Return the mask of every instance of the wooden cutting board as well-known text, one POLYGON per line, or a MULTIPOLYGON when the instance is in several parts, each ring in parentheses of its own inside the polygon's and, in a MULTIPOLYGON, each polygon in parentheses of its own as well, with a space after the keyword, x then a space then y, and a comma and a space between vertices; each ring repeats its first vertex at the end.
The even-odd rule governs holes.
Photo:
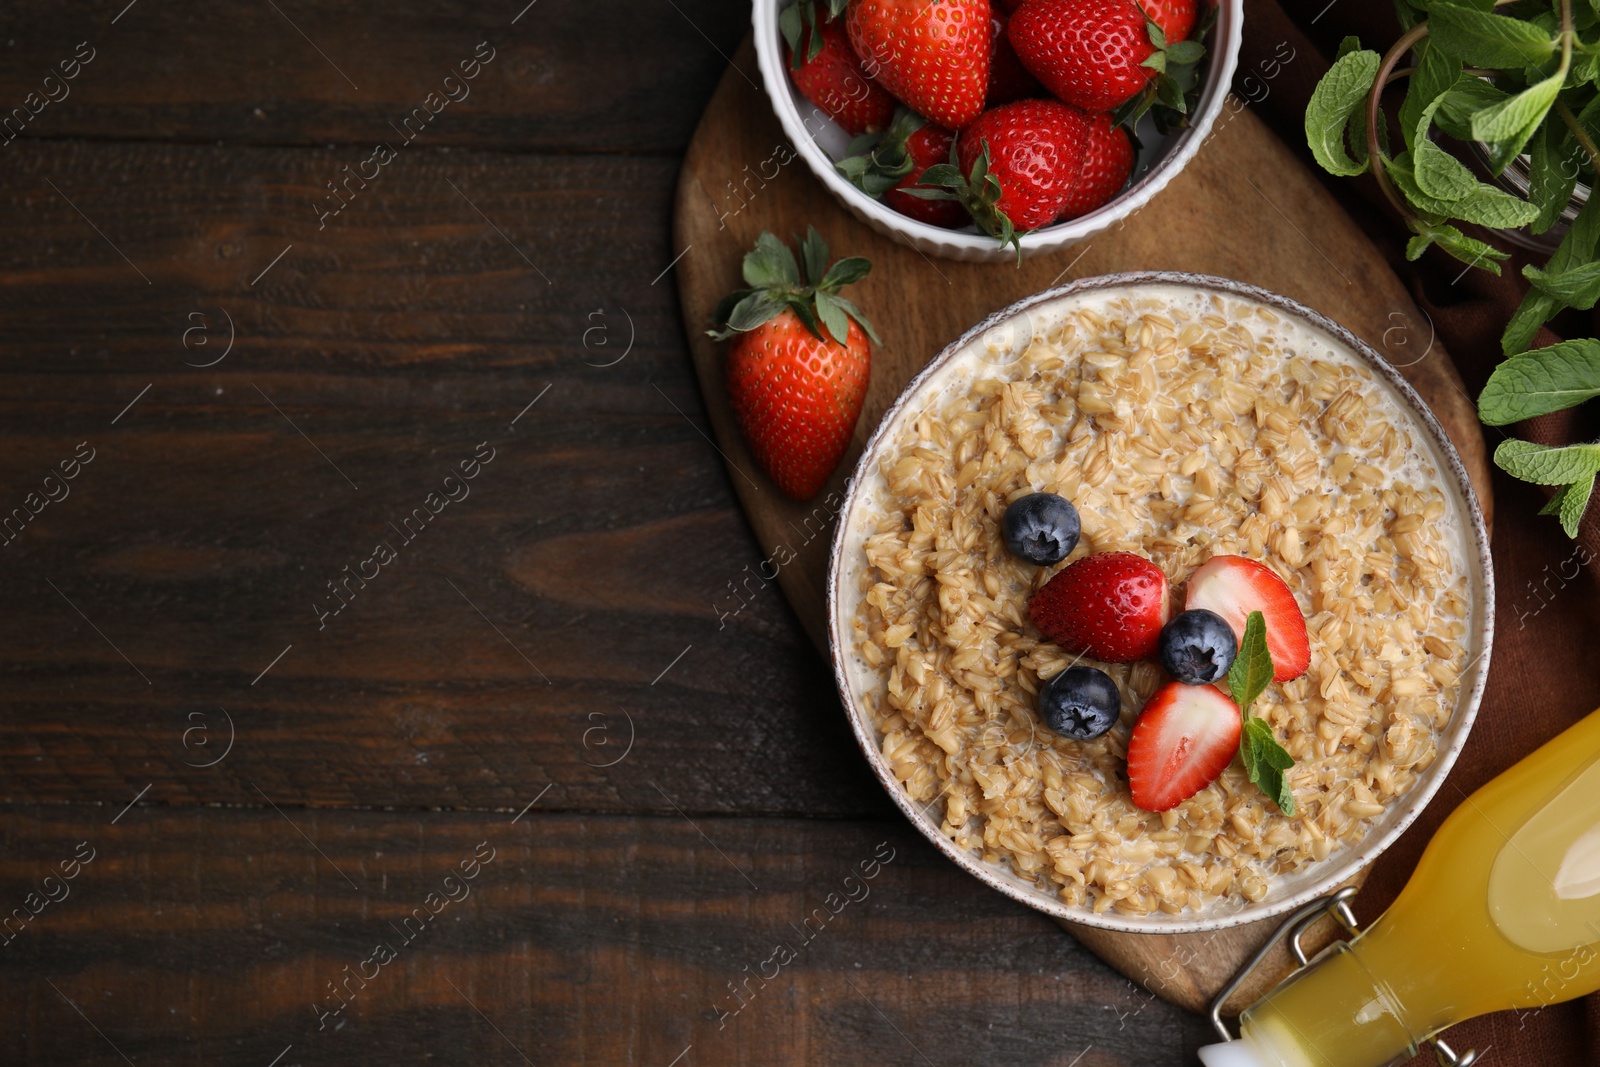
MULTIPOLYGON (((1184 171, 1140 213, 1084 244, 1016 266, 935 260, 880 236, 848 214, 792 151, 774 153, 787 142, 759 82, 752 44, 747 37, 701 120, 680 173, 675 209, 676 268, 684 322, 713 429, 752 528, 768 555, 784 544, 797 558, 780 569, 777 580, 819 649, 826 653, 825 578, 829 537, 814 532, 832 517, 820 501, 841 485, 885 410, 917 370, 971 325, 1023 296, 1081 277, 1132 270, 1182 270, 1235 278, 1297 299, 1348 327, 1396 364, 1431 407, 1463 456, 1488 518, 1490 503, 1487 459, 1475 410, 1430 324, 1376 250, 1307 169, 1236 99, 1230 100, 1207 141, 1184 171), (833 257, 862 254, 874 264, 871 275, 848 294, 873 321, 886 343, 874 351, 870 388, 851 452, 819 500, 795 504, 768 483, 739 438, 723 384, 722 347, 704 335, 714 306, 725 293, 741 286, 739 262, 763 229, 788 239, 813 224, 828 241, 833 257), (792 160, 767 179, 785 156, 792 160)), ((1062 924, 1107 962, 1162 997, 1194 1009, 1202 1006, 1275 927, 1271 921, 1217 933, 1180 936, 1119 934, 1068 923, 1062 924)), ((1281 949, 1241 999, 1287 971, 1290 957, 1281 949)))

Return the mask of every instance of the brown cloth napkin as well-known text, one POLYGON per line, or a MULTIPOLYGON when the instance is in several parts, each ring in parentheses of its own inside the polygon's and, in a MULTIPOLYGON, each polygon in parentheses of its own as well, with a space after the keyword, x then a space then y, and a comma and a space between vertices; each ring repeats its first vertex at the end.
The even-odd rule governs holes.
MULTIPOLYGON (((1408 833, 1383 857, 1354 906, 1359 918, 1371 922, 1398 893, 1439 824, 1472 791, 1554 735, 1600 706, 1600 504, 1591 503, 1577 543, 1567 539, 1554 517, 1537 515, 1549 494, 1495 471, 1492 551, 1497 582, 1496 631, 1487 691, 1468 744, 1442 790, 1408 833)), ((1244 45, 1233 89, 1316 171, 1390 262, 1429 317, 1474 398, 1501 357, 1498 338, 1526 288, 1519 269, 1528 260, 1513 253, 1500 278, 1472 269, 1433 249, 1415 264, 1404 260, 1405 230, 1370 178, 1338 179, 1319 170, 1306 147, 1303 122, 1306 103, 1343 37, 1355 34, 1365 46, 1384 53, 1401 33, 1390 4, 1373 0, 1311 0, 1282 7, 1274 0, 1245 0, 1244 45)), ((1576 1002, 1486 1016, 1453 1029, 1444 1036, 1458 1053, 1476 1047, 1483 1067, 1600 1067, 1600 994, 1576 1002)), ((1600 437, 1600 413, 1593 404, 1506 429, 1534 441, 1561 443, 1600 437)), ((1569 313, 1539 339, 1541 346, 1564 336, 1593 336, 1595 321, 1590 315, 1569 313)), ((1491 450, 1502 439, 1500 429, 1484 427, 1491 450)), ((1429 1051, 1412 1060, 1414 1067, 1434 1065, 1429 1051)))

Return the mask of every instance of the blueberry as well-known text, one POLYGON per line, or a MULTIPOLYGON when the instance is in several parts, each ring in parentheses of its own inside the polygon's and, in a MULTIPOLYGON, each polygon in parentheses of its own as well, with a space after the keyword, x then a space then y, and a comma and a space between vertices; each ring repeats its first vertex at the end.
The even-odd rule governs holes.
POLYGON ((1015 556, 1034 564, 1044 566, 1055 564, 1068 556, 1078 543, 1080 532, 1080 518, 1074 505, 1058 495, 1047 493, 1033 493, 1015 500, 1006 509, 1002 525, 1003 538, 1008 548, 1015 556))
POLYGON ((1216 682, 1227 674, 1237 654, 1237 640, 1231 627, 1220 615, 1205 609, 1194 609, 1180 613, 1168 622, 1161 632, 1158 647, 1160 661, 1173 678, 1185 684, 1200 685, 1216 682))
POLYGON ((1038 695, 1038 707, 1041 717, 1048 728, 1061 736, 1079 740, 1090 740, 1105 734, 1119 718, 1121 699, 1116 684, 1105 672, 1093 667, 1074 666, 1056 675, 1043 685, 1038 695))

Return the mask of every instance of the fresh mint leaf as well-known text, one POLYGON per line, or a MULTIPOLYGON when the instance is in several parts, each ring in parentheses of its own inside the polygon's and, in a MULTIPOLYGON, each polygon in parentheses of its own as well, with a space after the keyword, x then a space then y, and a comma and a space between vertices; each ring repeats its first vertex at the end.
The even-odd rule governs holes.
POLYGON ((1414 150, 1416 131, 1426 120, 1431 111, 1441 106, 1445 97, 1462 75, 1462 62, 1442 48, 1426 48, 1416 70, 1411 76, 1399 114, 1399 120, 1408 147, 1414 150))
POLYGON ((1258 718, 1245 721, 1241 737, 1241 757, 1251 782, 1255 784, 1275 802, 1285 816, 1295 816, 1295 805, 1292 793, 1285 780, 1283 772, 1293 767, 1295 761, 1277 741, 1269 724, 1258 718))
MULTIPOLYGON (((1415 208, 1425 213, 1446 218, 1454 218, 1494 228, 1513 228, 1525 225, 1538 215, 1536 207, 1506 192, 1473 179, 1470 191, 1456 199, 1442 199, 1431 195, 1422 188, 1412 166, 1411 153, 1402 153, 1386 162, 1386 171, 1415 208)), ((1447 159, 1451 158, 1435 145, 1431 149, 1447 159)), ((1506 258, 1498 253, 1495 258, 1506 258)))
POLYGON ((1413 169, 1418 187, 1429 196, 1443 201, 1457 201, 1473 193, 1481 184, 1467 166, 1434 143, 1427 135, 1433 108, 1431 104, 1420 123, 1412 153, 1413 169))
POLYGON ((1501 340, 1502 350, 1505 355, 1514 355, 1528 350, 1541 327, 1561 309, 1558 302, 1535 287, 1530 287, 1508 321, 1501 340))
POLYGON ((1518 439, 1508 439, 1499 445, 1494 454, 1495 464, 1521 480, 1544 485, 1561 485, 1582 481, 1600 470, 1600 442, 1562 446, 1548 446, 1518 439))
POLYGON ((1274 670, 1265 638, 1265 624, 1263 612, 1255 611, 1249 614, 1239 650, 1228 674, 1230 692, 1242 715, 1247 715, 1249 706, 1265 689, 1272 679, 1274 670))
POLYGON ((1343 38, 1336 52, 1335 60, 1341 59, 1352 52, 1361 50, 1360 42, 1358 37, 1351 35, 1343 38))
POLYGON ((1472 140, 1471 121, 1478 112, 1510 98, 1509 95, 1478 75, 1463 74, 1444 95, 1434 118, 1436 125, 1449 135, 1464 141, 1472 140))
POLYGON ((1452 209, 1452 201, 1435 199, 1427 194, 1418 186, 1412 164, 1411 153, 1407 151, 1384 161, 1385 170, 1404 195, 1406 200, 1419 211, 1431 215, 1442 217, 1449 215, 1452 209))
POLYGON ((1318 163, 1330 173, 1345 176, 1358 175, 1366 170, 1366 162, 1356 163, 1345 149, 1344 135, 1353 113, 1363 106, 1379 67, 1380 57, 1375 51, 1361 50, 1347 53, 1337 60, 1319 82, 1307 107, 1305 122, 1308 143, 1318 163))
POLYGON ((1249 708, 1273 679, 1274 669, 1266 641, 1264 614, 1255 610, 1248 615, 1239 650, 1228 675, 1229 691, 1243 718, 1238 753, 1250 781, 1262 789, 1288 817, 1296 814, 1293 798, 1283 778, 1283 772, 1294 766, 1294 760, 1278 743, 1269 724, 1250 715, 1249 708))
POLYGON ((1482 241, 1467 236, 1456 228, 1447 224, 1440 224, 1432 236, 1441 248, 1459 261, 1469 266, 1483 269, 1496 276, 1501 274, 1499 262, 1508 258, 1508 254, 1482 241))
POLYGON ((1496 229, 1513 229, 1528 225, 1538 216, 1538 209, 1532 204, 1496 187, 1479 183, 1472 193, 1452 203, 1454 210, 1449 214, 1461 220, 1496 229))
POLYGON ((1595 475, 1591 474, 1587 478, 1565 485, 1539 513, 1558 515, 1566 534, 1575 540, 1594 487, 1595 475))
POLYGON ((1492 172, 1498 175, 1520 154, 1554 103, 1565 79, 1566 71, 1563 69, 1504 101, 1479 112, 1472 118, 1471 127, 1474 138, 1488 144, 1492 172))
POLYGON ((1523 275, 1536 287, 1565 305, 1581 310, 1591 310, 1600 296, 1600 262, 1589 262, 1566 272, 1554 273, 1529 265, 1524 267, 1523 275))
POLYGON ((1536 234, 1547 232, 1560 218, 1570 202, 1580 168, 1576 164, 1577 142, 1564 127, 1546 122, 1529 142, 1530 182, 1529 199, 1539 210, 1539 214, 1529 227, 1536 234))
POLYGON ((1600 395, 1600 341, 1586 338, 1566 341, 1508 358, 1495 369, 1480 395, 1478 404, 1480 417, 1486 425, 1505 425, 1566 408, 1600 395))
POLYGON ((1552 55, 1557 47, 1557 40, 1552 34, 1526 21, 1440 3, 1430 10, 1429 31, 1433 45, 1444 49, 1457 56, 1467 65, 1498 70, 1515 70, 1538 64, 1552 55))
MULTIPOLYGON (((1565 273, 1593 260, 1600 240, 1600 196, 1590 196, 1544 268, 1551 274, 1565 273)), ((1539 328, 1562 308, 1560 302, 1534 286, 1525 295, 1522 302, 1512 316, 1502 337, 1502 350, 1507 355, 1517 354, 1530 348, 1539 328)))

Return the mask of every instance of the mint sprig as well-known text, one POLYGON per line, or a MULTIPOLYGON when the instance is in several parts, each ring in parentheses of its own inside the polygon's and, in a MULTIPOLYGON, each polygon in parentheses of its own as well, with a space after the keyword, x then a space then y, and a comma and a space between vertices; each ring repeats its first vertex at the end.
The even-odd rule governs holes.
MULTIPOLYGON (((1521 271, 1530 287, 1505 326, 1501 343, 1507 359, 1492 375, 1479 399, 1479 416, 1488 425, 1506 425, 1577 405, 1600 394, 1600 341, 1582 338, 1534 350, 1534 341, 1543 326, 1564 309, 1590 310, 1600 304, 1600 6, 1569 0, 1491 5, 1479 0, 1397 0, 1399 18, 1406 31, 1382 56, 1348 37, 1310 100, 1305 117, 1306 140, 1319 164, 1332 174, 1352 177, 1369 171, 1413 235, 1405 249, 1412 261, 1434 247, 1471 266, 1499 275, 1508 253, 1494 246, 1496 231, 1548 232, 1565 218, 1572 224, 1544 266, 1529 264, 1521 271), (1475 150, 1494 180, 1518 159, 1527 172, 1526 198, 1480 178, 1463 160, 1475 150), (1391 147, 1379 97, 1390 84, 1406 80, 1398 121, 1403 140, 1391 147), (1579 181, 1596 191, 1572 218, 1570 202, 1579 181), (1462 223, 1487 228, 1489 242, 1462 232, 1462 223)), ((1545 457, 1546 446, 1510 441, 1495 453, 1496 464, 1516 477, 1560 488, 1542 513, 1558 515, 1569 536, 1576 537, 1600 467, 1588 451, 1545 457), (1567 475, 1558 482, 1550 476, 1557 467, 1567 475)))
POLYGON ((1250 707, 1273 679, 1274 668, 1266 641, 1264 614, 1258 610, 1249 614, 1239 651, 1228 673, 1228 684, 1234 702, 1239 706, 1243 722, 1239 751, 1240 759, 1251 781, 1276 803, 1284 815, 1294 817, 1296 810, 1293 795, 1284 778, 1284 772, 1295 766, 1295 761, 1278 742, 1266 720, 1250 716, 1250 707))

